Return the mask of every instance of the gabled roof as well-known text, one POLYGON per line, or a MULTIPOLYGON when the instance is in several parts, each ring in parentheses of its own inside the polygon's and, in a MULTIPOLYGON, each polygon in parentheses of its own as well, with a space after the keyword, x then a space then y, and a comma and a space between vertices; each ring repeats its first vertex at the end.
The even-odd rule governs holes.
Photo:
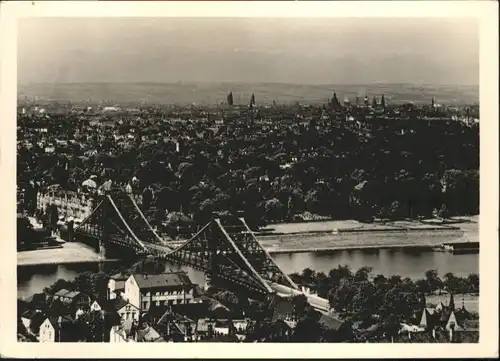
POLYGON ((116 281, 126 281, 129 277, 130 276, 120 273, 118 273, 111 276, 110 279, 112 279, 116 281))
POLYGON ((117 332, 122 332, 126 335, 124 336, 128 336, 131 334, 133 326, 134 326, 134 322, 132 318, 128 318, 128 319, 123 320, 119 326, 117 326, 117 332))
POLYGON ((218 309, 223 309, 227 311, 230 311, 229 308, 224 305, 218 301, 212 298, 205 296, 201 296, 197 299, 201 299, 203 303, 207 305, 209 311, 214 311, 218 309))
POLYGON ((69 293, 72 292, 66 289, 61 289, 55 293, 54 296, 57 296, 62 297, 67 296, 65 295, 69 293))
POLYGON ((208 332, 209 327, 209 324, 206 319, 198 319, 196 327, 196 332, 208 332))
POLYGON ((273 309, 272 321, 283 320, 287 318, 287 316, 294 314, 294 306, 293 302, 291 298, 283 298, 275 295, 269 304, 269 308, 273 309))
POLYGON ((153 327, 149 326, 144 329, 140 330, 137 330, 136 337, 137 342, 160 342, 165 340, 160 336, 160 335, 153 327))
POLYGON ((343 322, 338 319, 332 317, 328 315, 322 314, 318 322, 324 327, 329 330, 331 330, 336 331, 340 329, 343 324, 343 322))
POLYGON ((39 314, 41 314, 41 312, 32 309, 28 309, 20 316, 23 318, 28 319, 30 320, 35 317, 39 314))
POLYGON ((132 275, 137 283, 140 289, 150 289, 170 287, 189 286, 193 285, 193 284, 187 274, 182 272, 174 272, 170 273, 164 273, 155 275, 135 274, 132 275))
POLYGON ((72 316, 70 315, 65 315, 61 316, 52 316, 48 317, 48 319, 51 324, 54 328, 55 329, 59 329, 60 325, 62 327, 73 324, 74 320, 72 316))
POLYGON ((74 298, 82 293, 78 292, 79 291, 71 291, 66 289, 62 289, 60 290, 53 295, 55 296, 67 298, 74 298))
POLYGON ((104 310, 109 311, 118 311, 127 305, 129 305, 134 308, 137 309, 137 307, 131 304, 127 301, 120 297, 111 300, 109 300, 101 305, 104 310))

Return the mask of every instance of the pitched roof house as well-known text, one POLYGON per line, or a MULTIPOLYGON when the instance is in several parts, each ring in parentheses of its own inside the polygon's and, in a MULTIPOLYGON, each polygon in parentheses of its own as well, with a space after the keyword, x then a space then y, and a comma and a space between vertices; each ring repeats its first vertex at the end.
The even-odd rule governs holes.
POLYGON ((112 275, 109 280, 108 283, 108 299, 113 299, 125 292, 125 283, 129 276, 119 273, 118 274, 112 275))
POLYGON ((423 309, 420 318, 419 325, 423 327, 427 330, 431 330, 435 328, 441 328, 448 331, 450 330, 459 331, 466 329, 464 321, 470 318, 470 314, 462 304, 462 309, 455 309, 454 296, 450 294, 449 306, 445 306, 441 301, 434 309, 426 307, 423 309))
POLYGON ((132 274, 125 283, 125 287, 124 298, 132 304, 143 311, 147 311, 153 302, 158 305, 170 305, 182 303, 191 303, 194 299, 194 292, 196 285, 192 283, 186 272, 170 272, 166 273, 152 275, 144 274, 132 274))
POLYGON ((65 289, 61 289, 54 294, 54 300, 58 300, 67 305, 76 306, 74 305, 85 304, 90 304, 90 296, 86 295, 85 294, 78 291, 72 291, 65 289))
POLYGON ((50 316, 41 324, 39 334, 39 341, 43 343, 52 342, 75 342, 79 340, 80 336, 78 333, 74 323, 74 319, 70 316, 50 316))
POLYGON ((121 321, 123 321, 130 318, 135 321, 139 321, 140 315, 140 310, 135 306, 126 300, 120 297, 113 299, 109 300, 103 304, 103 308, 104 312, 109 313, 113 313, 118 315, 121 321))
POLYGON ((109 343, 135 342, 134 336, 136 325, 133 319, 129 318, 130 319, 125 319, 118 325, 112 326, 110 330, 110 334, 109 343))

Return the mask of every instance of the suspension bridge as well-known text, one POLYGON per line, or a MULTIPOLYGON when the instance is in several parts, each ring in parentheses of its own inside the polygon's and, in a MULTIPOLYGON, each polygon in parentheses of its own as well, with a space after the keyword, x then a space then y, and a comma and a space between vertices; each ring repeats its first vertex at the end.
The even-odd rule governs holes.
POLYGON ((213 219, 188 240, 176 248, 158 235, 151 226, 132 196, 121 190, 112 190, 102 197, 101 201, 90 214, 74 231, 74 239, 100 246, 111 244, 120 248, 125 248, 139 256, 150 255, 168 260, 170 262, 195 269, 204 273, 209 283, 222 281, 231 285, 260 295, 277 294, 286 296, 304 294, 313 308, 323 311, 328 311, 329 307, 328 301, 305 291, 292 281, 277 265, 266 250, 262 247, 243 218, 229 219, 213 219))

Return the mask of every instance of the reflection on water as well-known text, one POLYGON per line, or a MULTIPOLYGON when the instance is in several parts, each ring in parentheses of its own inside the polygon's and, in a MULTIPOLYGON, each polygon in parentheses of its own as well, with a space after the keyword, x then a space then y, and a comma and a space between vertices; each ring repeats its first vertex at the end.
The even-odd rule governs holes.
MULTIPOLYGON (((414 249, 367 249, 365 250, 356 250, 334 251, 322 253, 309 253, 279 254, 273 255, 274 260, 285 273, 301 272, 305 268, 310 268, 318 272, 328 272, 339 265, 347 265, 354 270, 364 266, 373 267, 373 274, 383 274, 387 276, 398 274, 403 277, 418 278, 423 277, 425 271, 429 269, 437 269, 440 275, 451 272, 458 276, 466 276, 470 273, 479 273, 479 254, 470 254, 454 255, 448 252, 436 252, 414 249)), ((82 263, 51 265, 21 266, 17 268, 18 272, 18 297, 27 297, 34 293, 42 291, 44 287, 50 286, 59 278, 71 280, 81 273, 87 271, 96 271, 103 270, 109 272, 116 268, 119 263, 115 262, 107 262, 103 263, 82 263)), ((172 264, 168 264, 166 268, 174 270, 184 269, 195 283, 201 284, 205 281, 202 272, 172 264)))
POLYGON ((354 270, 364 266, 372 267, 374 274, 382 274, 386 275, 398 274, 404 277, 421 278, 427 269, 437 269, 441 275, 451 272, 458 276, 465 276, 471 273, 479 273, 479 254, 470 254, 456 255, 446 252, 435 252, 418 249, 375 249, 368 250, 351 250, 322 253, 311 253, 277 254, 272 256, 285 273, 301 272, 305 268, 310 268, 318 272, 326 272, 340 265, 347 265, 354 270))

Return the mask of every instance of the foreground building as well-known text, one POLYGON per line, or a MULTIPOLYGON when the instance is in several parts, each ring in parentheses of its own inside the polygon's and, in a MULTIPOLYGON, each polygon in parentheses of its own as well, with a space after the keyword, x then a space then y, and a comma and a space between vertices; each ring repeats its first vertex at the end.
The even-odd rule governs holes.
POLYGON ((186 272, 172 272, 152 275, 142 274, 131 274, 125 283, 125 287, 123 297, 128 302, 142 311, 146 311, 154 304, 159 306, 179 304, 187 304, 194 301, 194 292, 196 285, 192 283, 186 272))

